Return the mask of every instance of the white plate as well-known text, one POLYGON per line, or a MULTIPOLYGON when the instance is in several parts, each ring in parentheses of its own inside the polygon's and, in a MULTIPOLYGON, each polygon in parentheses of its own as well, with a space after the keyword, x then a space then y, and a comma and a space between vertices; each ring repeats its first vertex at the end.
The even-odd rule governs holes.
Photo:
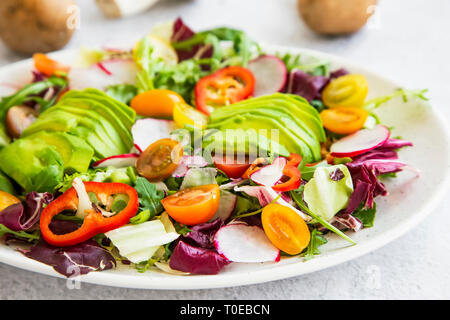
MULTIPOLYGON (((135 288, 160 289, 193 289, 238 286, 266 282, 300 275, 327 268, 355 258, 374 250, 396 239, 412 228, 434 209, 446 192, 449 180, 450 141, 445 118, 437 110, 421 100, 411 99, 405 104, 400 98, 396 98, 377 110, 382 122, 393 127, 393 136, 400 136, 415 143, 413 148, 406 148, 400 151, 400 159, 421 170, 421 177, 417 178, 409 172, 401 172, 396 179, 385 182, 390 195, 376 199, 378 211, 374 226, 351 235, 358 244, 350 247, 346 242, 335 236, 329 236, 329 242, 321 248, 323 254, 305 263, 297 257, 285 259, 278 263, 250 264, 233 263, 225 267, 219 275, 176 276, 155 272, 138 273, 135 269, 119 264, 118 269, 99 272, 94 272, 81 277, 82 281, 104 285, 135 288)), ((401 85, 389 80, 382 76, 337 57, 309 50, 269 46, 270 51, 300 53, 330 60, 334 69, 344 67, 354 73, 365 74, 369 84, 369 98, 390 94, 401 85)), ((0 261, 20 268, 53 276, 60 276, 51 267, 27 258, 5 246, 0 246, 0 261)), ((32 67, 32 62, 28 60, 0 68, 0 83, 9 83, 24 84, 32 67)), ((59 51, 51 56, 67 63, 73 61, 76 51, 59 51)), ((5 86, 1 86, 0 95, 9 93, 5 86)))

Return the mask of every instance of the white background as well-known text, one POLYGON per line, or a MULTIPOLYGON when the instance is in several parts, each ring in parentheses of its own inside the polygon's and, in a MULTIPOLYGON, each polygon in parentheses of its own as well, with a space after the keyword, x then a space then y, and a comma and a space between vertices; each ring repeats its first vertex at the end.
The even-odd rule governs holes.
MULTIPOLYGON (((450 115, 449 105, 450 81, 450 0, 380 0, 376 16, 370 22, 369 26, 353 36, 332 38, 320 37, 308 30, 299 17, 295 0, 162 0, 146 13, 121 20, 109 20, 104 18, 91 0, 78 0, 81 10, 81 24, 67 48, 76 48, 82 45, 94 46, 132 43, 150 30, 154 24, 181 16, 194 30, 225 25, 246 30, 255 40, 271 44, 311 48, 345 57, 398 81, 408 88, 428 88, 432 104, 442 110, 448 119, 450 115)), ((0 264, 0 299, 199 299, 439 299, 450 299, 450 231, 448 197, 425 221, 395 242, 365 256, 326 270, 294 278, 257 285, 211 290, 177 291, 136 290, 106 287, 82 283, 80 289, 68 289, 64 280, 33 273, 0 264)), ((0 66, 25 58, 12 53, 0 43, 0 66)))

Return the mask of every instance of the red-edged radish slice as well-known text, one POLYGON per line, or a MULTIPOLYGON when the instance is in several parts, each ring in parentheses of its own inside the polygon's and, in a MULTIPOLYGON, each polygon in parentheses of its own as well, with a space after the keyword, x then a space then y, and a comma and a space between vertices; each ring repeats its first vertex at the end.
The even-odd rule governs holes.
POLYGON ((337 157, 353 157, 362 154, 378 147, 382 145, 389 139, 390 135, 389 129, 382 125, 378 125, 371 129, 364 129, 360 130, 355 133, 345 137, 332 144, 330 150, 332 156, 337 157))
POLYGON ((212 221, 219 217, 223 220, 221 221, 226 221, 229 219, 233 212, 236 206, 237 200, 237 196, 234 194, 230 192, 225 190, 221 190, 220 195, 220 201, 219 206, 217 211, 213 217, 213 218, 209 220, 212 221))
POLYGON ((119 168, 131 166, 135 166, 136 164, 137 159, 139 158, 139 154, 135 153, 131 153, 127 154, 117 155, 102 159, 96 162, 91 166, 94 168, 103 168, 111 166, 112 167, 119 168))
POLYGON ((275 185, 280 181, 283 176, 283 169, 287 163, 287 159, 283 157, 277 157, 272 164, 265 166, 251 174, 249 178, 256 183, 260 185, 273 187, 275 185))
POLYGON ((142 151, 146 149, 149 145, 158 140, 166 138, 170 138, 170 132, 176 129, 175 121, 170 120, 158 119, 146 118, 137 120, 131 129, 134 141, 135 146, 142 151))
POLYGON ((93 65, 87 68, 74 67, 70 71, 68 75, 70 87, 72 89, 76 89, 95 88, 103 90, 109 85, 122 84, 135 84, 135 80, 137 71, 138 70, 136 65, 132 59, 112 59, 110 60, 102 61, 101 63, 93 65))
POLYGON ((172 174, 173 177, 184 177, 190 168, 195 167, 204 167, 208 165, 208 162, 201 156, 190 156, 184 155, 186 156, 182 156, 181 160, 178 166, 174 172, 172 174))
POLYGON ((220 254, 230 261, 237 262, 251 263, 262 262, 278 262, 280 259, 280 252, 270 241, 264 232, 263 229, 257 226, 251 226, 241 223, 233 223, 220 228, 216 233, 214 237, 214 245, 219 254, 220 254))
POLYGON ((252 72, 255 78, 255 87, 253 96, 255 97, 274 93, 281 91, 285 85, 287 78, 287 70, 285 65, 283 61, 279 58, 275 56, 271 55, 263 55, 249 62, 248 67, 252 72))

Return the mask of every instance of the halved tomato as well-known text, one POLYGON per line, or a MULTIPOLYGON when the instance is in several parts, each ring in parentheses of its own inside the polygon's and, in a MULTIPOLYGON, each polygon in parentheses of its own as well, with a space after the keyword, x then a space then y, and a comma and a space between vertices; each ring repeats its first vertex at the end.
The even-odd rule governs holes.
POLYGON ((136 167, 138 173, 146 178, 150 181, 161 181, 170 176, 174 172, 178 165, 183 153, 183 149, 179 142, 171 139, 160 139, 147 147, 137 160, 136 167))
POLYGON ((261 217, 263 228, 267 236, 274 246, 283 251, 291 255, 296 255, 303 251, 303 249, 307 247, 310 241, 310 232, 306 223, 295 211, 288 207, 278 204, 270 204, 263 208, 261 217))
POLYGON ((245 158, 244 161, 240 161, 237 159, 232 159, 226 156, 222 157, 224 158, 217 158, 215 157, 213 158, 215 167, 222 171, 230 178, 236 179, 241 177, 251 165, 248 161, 248 157, 245 158))
POLYGON ((364 125, 368 116, 368 112, 362 108, 357 108, 339 107, 337 108, 328 109, 321 111, 320 116, 324 127, 330 131, 339 134, 350 134, 355 132, 362 128, 364 125))
POLYGON ((206 222, 212 218, 218 209, 220 198, 220 190, 218 184, 211 184, 209 185, 205 185, 183 189, 174 194, 163 199, 162 204, 167 213, 176 221, 182 224, 185 224, 190 226, 206 222))

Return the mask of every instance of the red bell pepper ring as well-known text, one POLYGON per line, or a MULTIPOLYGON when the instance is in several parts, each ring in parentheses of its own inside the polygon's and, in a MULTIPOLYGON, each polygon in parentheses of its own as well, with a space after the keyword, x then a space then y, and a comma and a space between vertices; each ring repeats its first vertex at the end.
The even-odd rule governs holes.
POLYGON ((299 169, 295 166, 291 165, 286 165, 283 169, 283 174, 288 177, 289 177, 289 180, 280 184, 273 186, 273 190, 280 192, 284 192, 294 190, 300 187, 301 183, 301 173, 299 169))
POLYGON ((302 157, 300 155, 293 153, 291 153, 288 159, 287 166, 291 166, 298 167, 302 161, 302 157))
POLYGON ((102 203, 106 202, 109 196, 116 194, 126 194, 129 199, 127 206, 121 211, 110 217, 104 217, 101 212, 94 210, 86 210, 86 215, 80 228, 70 233, 59 235, 55 234, 49 227, 53 217, 65 210, 76 210, 78 206, 78 197, 75 189, 72 187, 55 200, 50 203, 42 212, 40 220, 40 225, 41 233, 46 242, 52 245, 61 247, 74 245, 85 241, 98 234, 106 232, 115 229, 128 223, 130 219, 136 214, 139 206, 138 196, 136 190, 131 186, 121 183, 113 183, 83 182, 87 192, 93 192, 102 203))
POLYGON ((211 111, 210 108, 216 106, 223 106, 238 102, 247 98, 254 93, 255 79, 251 71, 245 68, 237 66, 231 66, 218 70, 218 71, 199 80, 196 85, 194 90, 197 109, 206 114, 209 115, 211 111))

